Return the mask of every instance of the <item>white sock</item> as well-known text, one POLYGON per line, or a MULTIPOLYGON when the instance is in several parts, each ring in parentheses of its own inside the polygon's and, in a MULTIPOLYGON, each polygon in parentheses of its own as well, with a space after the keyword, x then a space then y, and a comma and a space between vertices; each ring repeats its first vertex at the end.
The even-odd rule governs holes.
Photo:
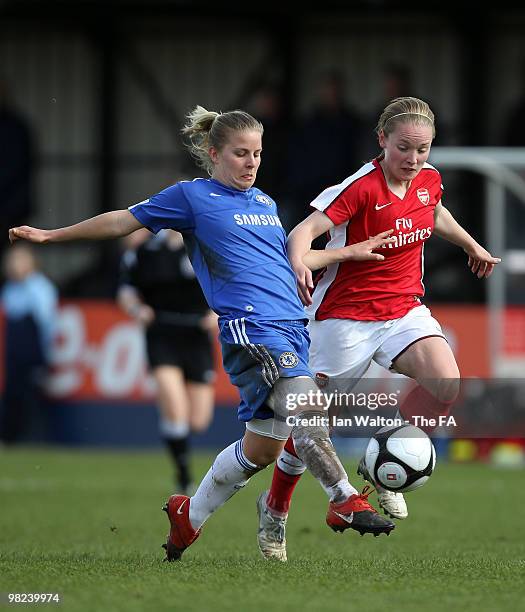
POLYGON ((344 499, 345 502, 351 495, 358 494, 358 491, 351 485, 347 479, 341 479, 340 481, 331 486, 327 486, 322 483, 320 483, 323 488, 329 497, 330 501, 333 501, 335 498, 339 500, 344 499))
POLYGON ((187 437, 190 432, 189 422, 173 421, 165 419, 161 419, 159 426, 160 432, 163 437, 169 439, 181 439, 187 437))
POLYGON ((224 449, 217 457, 200 484, 196 492, 190 501, 189 518, 194 529, 199 529, 214 511, 220 507, 239 490, 245 486, 254 472, 259 471, 259 467, 247 459, 243 451, 241 439, 224 449))

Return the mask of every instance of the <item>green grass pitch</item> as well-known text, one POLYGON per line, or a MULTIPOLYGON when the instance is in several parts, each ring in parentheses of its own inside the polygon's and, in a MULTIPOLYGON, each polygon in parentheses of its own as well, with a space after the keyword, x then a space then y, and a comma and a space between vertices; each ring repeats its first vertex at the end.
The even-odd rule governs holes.
MULTIPOLYGON (((447 611, 523 610, 525 595, 525 493, 523 471, 478 465, 457 465, 440 462, 430 482, 420 490, 407 494, 410 516, 388 537, 361 536, 352 530, 336 535, 325 524, 326 496, 310 475, 306 475, 296 491, 288 528, 288 564, 265 561, 260 557, 256 542, 256 496, 270 481, 271 469, 254 477, 247 487, 210 518, 200 538, 179 563, 162 563, 168 520, 160 508, 171 491, 171 473, 167 458, 162 452, 95 452, 33 448, 0 451, 0 592, 60 592, 63 609, 94 611, 184 610, 215 611, 229 610, 348 611, 354 610, 447 611)), ((204 474, 213 456, 197 454, 194 458, 195 473, 204 474)), ((352 460, 344 462, 354 483, 361 486, 352 460)))

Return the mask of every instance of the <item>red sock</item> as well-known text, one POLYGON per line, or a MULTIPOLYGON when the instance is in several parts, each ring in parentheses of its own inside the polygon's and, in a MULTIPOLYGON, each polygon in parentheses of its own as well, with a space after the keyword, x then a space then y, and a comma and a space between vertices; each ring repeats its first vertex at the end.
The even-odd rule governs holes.
POLYGON ((446 402, 440 401, 429 392, 419 385, 408 394, 400 410, 400 412, 403 418, 424 431, 429 435, 434 429, 440 425, 439 416, 448 416, 455 400, 446 402))
POLYGON ((267 500, 267 507, 275 514, 280 515, 284 515, 288 514, 292 495, 295 488, 306 468, 302 461, 297 456, 291 436, 287 441, 283 450, 277 460, 274 469, 273 477, 271 486, 267 500))

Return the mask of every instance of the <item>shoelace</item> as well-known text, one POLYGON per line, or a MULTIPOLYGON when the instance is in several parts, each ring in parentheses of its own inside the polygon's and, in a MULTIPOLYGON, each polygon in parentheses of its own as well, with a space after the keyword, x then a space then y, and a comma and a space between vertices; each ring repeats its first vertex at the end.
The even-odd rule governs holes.
POLYGON ((365 485, 360 495, 366 498, 374 491, 374 487, 373 487, 370 485, 365 485))
POLYGON ((353 511, 361 511, 365 510, 370 511, 377 513, 377 511, 371 505, 368 501, 368 497, 375 489, 369 485, 365 485, 365 486, 360 494, 353 497, 352 501, 353 511))

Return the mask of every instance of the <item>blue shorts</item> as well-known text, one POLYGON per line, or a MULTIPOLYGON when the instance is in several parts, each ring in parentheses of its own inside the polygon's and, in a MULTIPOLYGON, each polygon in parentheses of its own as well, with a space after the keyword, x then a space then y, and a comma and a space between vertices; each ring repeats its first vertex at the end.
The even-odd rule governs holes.
POLYGON ((249 421, 254 418, 261 419, 273 418, 274 412, 264 403, 279 377, 313 376, 308 364, 310 340, 305 321, 252 321, 243 318, 220 322, 220 337, 224 368, 233 384, 239 389, 241 401, 238 410, 239 421, 249 421))

